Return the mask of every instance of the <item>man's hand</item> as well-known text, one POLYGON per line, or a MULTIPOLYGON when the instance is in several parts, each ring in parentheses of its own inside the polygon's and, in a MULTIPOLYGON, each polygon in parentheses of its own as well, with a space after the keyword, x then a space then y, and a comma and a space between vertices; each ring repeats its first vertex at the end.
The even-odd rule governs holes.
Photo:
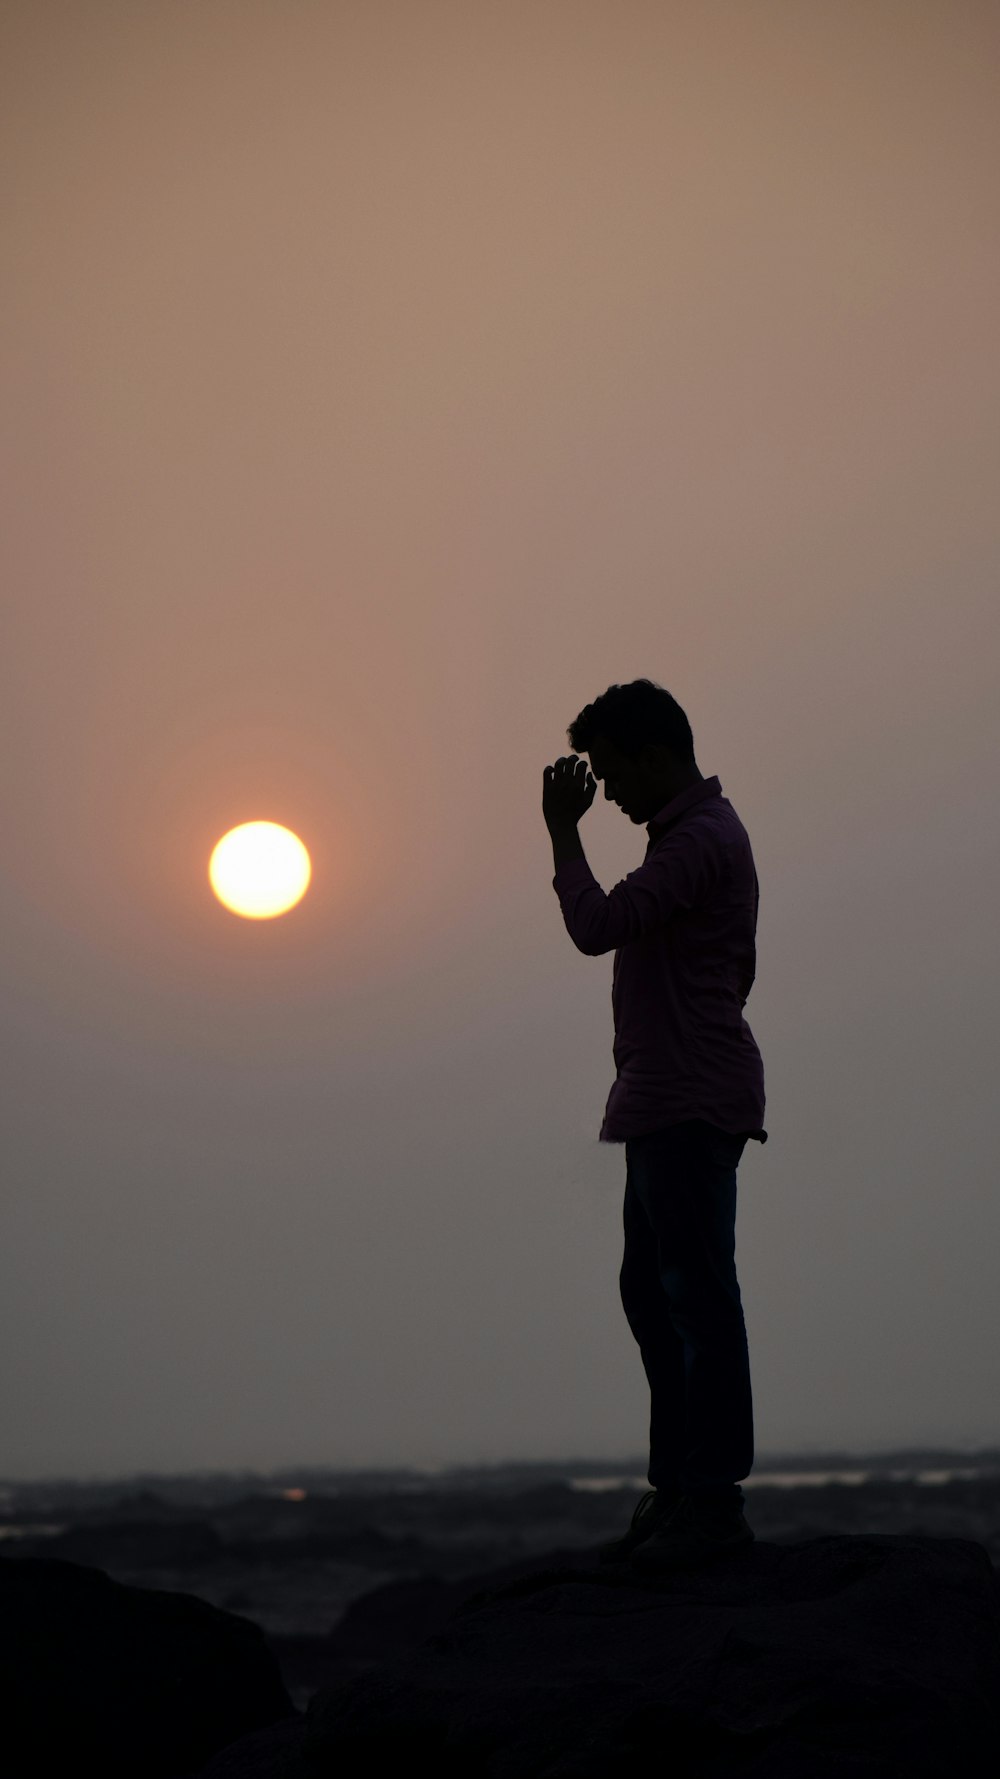
POLYGON ((582 759, 573 754, 545 768, 543 775, 543 816, 550 833, 557 830, 575 827, 592 803, 596 794, 597 782, 582 759))

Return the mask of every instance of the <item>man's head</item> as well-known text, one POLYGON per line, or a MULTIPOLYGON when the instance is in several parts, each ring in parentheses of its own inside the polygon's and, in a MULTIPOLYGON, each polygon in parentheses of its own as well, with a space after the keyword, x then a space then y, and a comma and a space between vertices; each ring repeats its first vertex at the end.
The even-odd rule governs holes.
POLYGON ((617 803, 634 823, 648 823, 669 800, 703 777, 695 762, 691 730, 685 713, 666 690, 645 679, 613 687, 583 710, 567 732, 574 751, 588 754, 594 778, 605 783, 605 799, 617 803))

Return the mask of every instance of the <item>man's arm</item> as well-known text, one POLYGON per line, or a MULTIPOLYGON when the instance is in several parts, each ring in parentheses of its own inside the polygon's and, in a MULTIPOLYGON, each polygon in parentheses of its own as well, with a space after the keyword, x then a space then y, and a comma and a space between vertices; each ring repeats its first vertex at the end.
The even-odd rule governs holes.
POLYGON ((688 911, 706 898, 712 883, 712 864, 691 836, 681 834, 662 842, 643 864, 605 894, 593 875, 581 848, 573 854, 560 849, 573 843, 563 830, 560 839, 551 828, 557 866, 567 866, 560 880, 554 882, 567 929, 578 950, 594 957, 632 942, 664 926, 677 912, 688 911), (570 869, 571 860, 579 861, 570 869))
POLYGON ((558 869, 561 864, 578 859, 586 859, 579 834, 578 823, 567 823, 550 826, 549 831, 553 846, 554 869, 558 869))

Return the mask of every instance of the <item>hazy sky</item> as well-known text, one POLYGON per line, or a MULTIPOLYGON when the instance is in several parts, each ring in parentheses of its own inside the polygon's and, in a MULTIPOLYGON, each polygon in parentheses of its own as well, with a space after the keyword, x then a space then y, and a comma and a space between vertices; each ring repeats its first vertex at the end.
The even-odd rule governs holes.
MULTIPOLYGON (((984 0, 452 1, 6 0, 2 13, 4 569, 3 630, 3 1299, 0 1475, 642 1453, 649 1395, 618 1295, 625 1150, 596 1140, 613 1075, 610 955, 584 958, 565 933, 541 809, 542 777, 581 707, 613 683, 650 676, 685 707, 697 755, 749 829, 760 883, 757 981, 745 1011, 765 1061, 768 1144, 749 1144, 739 1171, 737 1256, 750 1348, 758 1452, 1000 1440, 998 1068, 1000 273, 1000 9, 984 0), (314 882, 297 911, 269 923, 236 919, 211 896, 206 861, 222 832, 250 818, 292 826, 312 851, 314 882)), ((607 890, 641 862, 647 835, 599 797, 580 828, 589 863, 607 890)))

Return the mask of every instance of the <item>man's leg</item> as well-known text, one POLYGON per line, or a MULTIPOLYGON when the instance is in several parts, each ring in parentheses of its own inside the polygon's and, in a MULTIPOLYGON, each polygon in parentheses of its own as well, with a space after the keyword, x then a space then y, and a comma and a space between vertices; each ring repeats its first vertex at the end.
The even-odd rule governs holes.
POLYGON ((651 1422, 659 1431, 665 1416, 677 1418, 676 1364, 668 1362, 679 1347, 683 1355, 684 1406, 682 1427, 666 1436, 665 1448, 681 1460, 677 1484, 685 1493, 698 1493, 705 1499, 743 1501, 739 1480, 749 1474, 753 1461, 752 1399, 746 1331, 735 1265, 736 1171, 744 1141, 697 1119, 628 1143, 628 1184, 651 1232, 658 1296, 651 1296, 647 1280, 639 1318, 640 1344, 653 1398, 651 1422))
POLYGON ((631 1142, 626 1142, 626 1185, 623 1215, 624 1229, 624 1252, 619 1281, 622 1303, 631 1332, 637 1342, 650 1390, 649 1456, 648 1480, 651 1487, 661 1490, 679 1489, 685 1449, 686 1387, 684 1344, 668 1318, 659 1272, 656 1235, 634 1186, 631 1142))

